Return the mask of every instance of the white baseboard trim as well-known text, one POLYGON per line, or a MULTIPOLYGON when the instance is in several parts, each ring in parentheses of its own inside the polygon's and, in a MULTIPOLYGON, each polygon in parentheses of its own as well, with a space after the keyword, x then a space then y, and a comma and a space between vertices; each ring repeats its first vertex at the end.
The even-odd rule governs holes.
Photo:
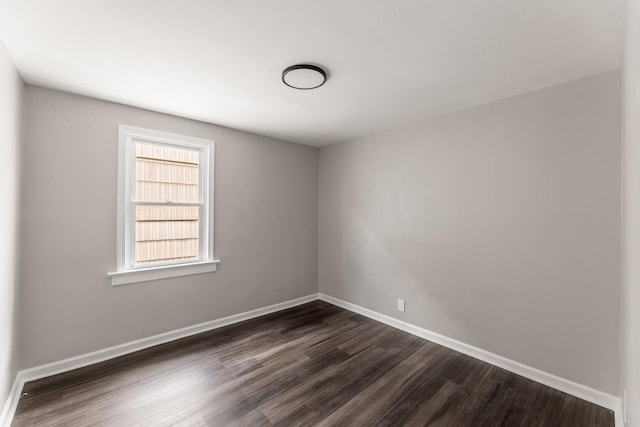
POLYGON ((318 299, 391 326, 504 369, 566 393, 615 411, 615 426, 623 427, 621 399, 614 396, 517 362, 504 357, 397 319, 325 294, 318 293, 261 308, 164 333, 55 362, 19 371, 0 415, 0 427, 9 427, 13 419, 24 384, 28 382, 97 363, 137 351, 193 335, 297 306, 318 299))
POLYGON ((615 414, 615 426, 618 427, 624 427, 625 423, 624 419, 623 404, 622 398, 620 398, 614 410, 615 414))
MULTIPOLYGON (((321 300, 404 331, 491 364, 550 387, 614 411, 618 417, 621 399, 617 397, 586 386, 537 369, 465 343, 403 321, 322 293, 318 296, 321 300)), ((623 426, 616 418, 616 426, 623 426)))
POLYGON ((16 410, 21 393, 24 383, 20 374, 20 372, 18 372, 5 402, 3 406, 2 411, 0 414, 0 427, 10 427, 12 421, 16 410))
POLYGON ((204 332, 212 330, 304 304, 318 299, 318 294, 312 294, 306 296, 214 320, 190 326, 130 342, 77 356, 19 371, 3 409, 0 421, 0 427, 8 427, 13 419, 22 390, 25 382, 31 381, 80 368, 151 347, 204 332))

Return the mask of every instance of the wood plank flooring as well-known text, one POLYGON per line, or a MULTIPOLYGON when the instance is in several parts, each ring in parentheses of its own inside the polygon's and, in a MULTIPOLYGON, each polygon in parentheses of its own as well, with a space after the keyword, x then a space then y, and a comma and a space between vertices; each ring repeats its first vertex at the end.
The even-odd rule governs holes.
POLYGON ((615 426, 612 411, 589 403, 449 349, 323 302, 315 302, 145 350, 87 367, 25 384, 12 426, 330 426, 615 426))

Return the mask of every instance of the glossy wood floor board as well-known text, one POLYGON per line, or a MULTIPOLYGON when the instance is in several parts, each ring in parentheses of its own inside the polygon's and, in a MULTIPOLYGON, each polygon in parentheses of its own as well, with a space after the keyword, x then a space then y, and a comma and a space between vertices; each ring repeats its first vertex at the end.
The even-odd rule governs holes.
POLYGON ((323 302, 314 302, 144 350, 90 366, 25 384, 25 395, 20 399, 13 426, 357 426, 592 426, 614 427, 613 412, 433 343, 323 302))

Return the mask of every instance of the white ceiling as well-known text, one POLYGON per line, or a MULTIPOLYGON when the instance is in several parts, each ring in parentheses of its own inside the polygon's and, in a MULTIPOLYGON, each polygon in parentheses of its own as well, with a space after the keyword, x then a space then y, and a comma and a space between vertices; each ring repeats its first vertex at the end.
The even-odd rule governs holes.
POLYGON ((260 133, 287 140, 320 146, 387 129, 445 112, 617 68, 621 65, 624 0, 289 0, 0 0, 0 37, 26 82, 260 133), (281 70, 300 61, 321 64, 331 73, 326 85, 313 91, 296 91, 281 83, 281 70))

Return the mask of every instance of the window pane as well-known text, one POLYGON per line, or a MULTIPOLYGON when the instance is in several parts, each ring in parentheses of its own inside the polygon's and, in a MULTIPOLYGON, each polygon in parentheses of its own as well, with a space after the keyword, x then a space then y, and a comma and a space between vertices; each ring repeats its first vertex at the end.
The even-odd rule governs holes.
POLYGON ((195 203, 199 202, 199 179, 200 151, 183 148, 143 142, 136 142, 136 187, 135 192, 137 201, 156 202, 182 202, 195 203))
POLYGON ((136 206, 135 243, 135 264, 145 264, 162 263, 193 260, 199 258, 199 207, 195 206, 136 206))

